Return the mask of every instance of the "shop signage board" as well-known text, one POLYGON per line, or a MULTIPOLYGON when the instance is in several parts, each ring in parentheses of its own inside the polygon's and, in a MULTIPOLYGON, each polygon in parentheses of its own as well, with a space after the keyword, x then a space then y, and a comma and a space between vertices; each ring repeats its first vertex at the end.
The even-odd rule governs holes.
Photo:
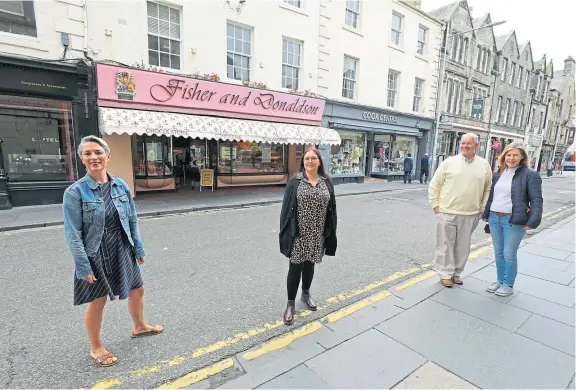
POLYGON ((299 95, 247 87, 238 85, 193 78, 179 75, 141 70, 104 64, 97 64, 97 81, 99 106, 104 107, 130 107, 138 109, 152 109, 197 114, 204 112, 224 116, 244 116, 277 118, 287 122, 296 120, 302 123, 317 123, 321 121, 325 104, 324 100, 299 95))
POLYGON ((484 108, 484 99, 474 99, 472 103, 472 117, 481 117, 483 116, 484 108))
POLYGON ((204 169, 200 170, 200 192, 202 191, 202 187, 211 187, 212 193, 214 190, 214 170, 212 169, 204 169))
POLYGON ((398 117, 394 115, 385 114, 373 112, 364 111, 362 114, 362 118, 365 119, 378 122, 396 124, 398 123, 398 117))
POLYGON ((7 68, 0 68, 1 89, 6 90, 12 90, 25 93, 46 95, 59 96, 73 96, 77 95, 77 78, 68 74, 53 72, 39 72, 5 67, 7 68))

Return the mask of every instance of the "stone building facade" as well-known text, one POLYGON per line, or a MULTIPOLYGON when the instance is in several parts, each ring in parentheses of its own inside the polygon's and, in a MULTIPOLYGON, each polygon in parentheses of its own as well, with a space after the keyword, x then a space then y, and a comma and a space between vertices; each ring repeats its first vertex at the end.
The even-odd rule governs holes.
POLYGON ((576 68, 576 62, 573 57, 567 57, 564 62, 564 68, 560 71, 555 72, 551 87, 552 91, 557 91, 559 100, 557 108, 556 119, 552 127, 551 135, 554 139, 554 146, 553 151, 554 163, 559 166, 568 148, 574 141, 574 118, 576 110, 575 76, 576 68))
MULTIPOLYGON (((478 153, 483 156, 490 153, 490 129, 494 119, 496 101, 494 98, 499 92, 523 101, 524 96, 521 91, 511 87, 509 91, 503 87, 497 91, 498 65, 498 50, 493 30, 489 25, 493 23, 490 13, 473 20, 467 1, 461 1, 450 4, 431 12, 432 16, 445 22, 449 27, 444 39, 446 60, 442 92, 438 102, 441 112, 438 130, 437 163, 448 157, 458 153, 460 140, 463 134, 473 132, 479 135, 481 145, 478 153)), ((516 54, 514 58, 519 58, 520 54, 514 35, 513 42, 507 45, 515 45, 516 54)), ((520 138, 524 138, 520 130, 514 132, 520 138)))
POLYGON ((546 128, 546 120, 549 110, 548 111, 550 96, 549 92, 554 70, 553 62, 544 55, 540 60, 534 62, 534 71, 531 76, 530 87, 530 91, 531 101, 525 128, 525 143, 530 162, 530 167, 534 169, 540 170, 540 166, 539 161, 546 128))
POLYGON ((496 37, 497 56, 496 60, 499 68, 499 73, 494 79, 494 86, 493 103, 491 109, 490 138, 489 147, 485 155, 492 163, 494 168, 497 164, 497 159, 505 145, 513 141, 524 141, 525 127, 530 107, 530 83, 533 66, 532 50, 530 42, 518 43, 515 31, 511 30, 507 35, 496 37))

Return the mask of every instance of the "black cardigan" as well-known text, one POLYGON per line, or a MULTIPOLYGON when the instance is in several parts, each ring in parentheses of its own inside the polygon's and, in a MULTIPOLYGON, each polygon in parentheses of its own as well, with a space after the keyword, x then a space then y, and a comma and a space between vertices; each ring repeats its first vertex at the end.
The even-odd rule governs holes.
MULTIPOLYGON (((299 175, 295 175, 289 181, 285 190, 280 217, 280 231, 279 236, 280 252, 287 257, 290 257, 293 243, 299 232, 297 213, 297 192, 300 181, 299 175)), ((330 194, 330 198, 327 212, 324 232, 325 242, 325 254, 328 256, 335 256, 337 245, 336 228, 337 230, 337 215, 334 188, 330 180, 326 178, 325 183, 330 194)))
MULTIPOLYGON (((543 200, 541 187, 542 181, 539 173, 522 165, 515 172, 512 182, 512 212, 510 218, 510 224, 517 225, 528 226, 533 229, 537 228, 541 222, 543 210, 543 200)), ((492 186, 487 204, 484 211, 483 218, 488 219, 494 194, 494 188, 500 177, 500 171, 493 174, 492 186)))

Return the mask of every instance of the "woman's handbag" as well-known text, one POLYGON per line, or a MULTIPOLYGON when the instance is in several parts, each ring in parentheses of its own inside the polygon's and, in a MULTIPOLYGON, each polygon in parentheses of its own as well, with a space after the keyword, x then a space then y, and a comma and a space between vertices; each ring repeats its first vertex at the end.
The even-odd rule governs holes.
POLYGON ((489 234, 491 233, 489 224, 487 222, 484 228, 485 233, 489 234))

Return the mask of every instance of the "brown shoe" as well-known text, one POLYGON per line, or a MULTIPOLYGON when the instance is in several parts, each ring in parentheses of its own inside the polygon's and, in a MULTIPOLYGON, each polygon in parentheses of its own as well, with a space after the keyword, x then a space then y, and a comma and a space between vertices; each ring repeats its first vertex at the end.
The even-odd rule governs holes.
POLYGON ((453 283, 459 285, 463 285, 463 281, 460 276, 454 276, 452 279, 453 283))
POLYGON ((449 288, 453 287, 453 283, 452 279, 441 279, 440 282, 444 287, 448 287, 449 288))
POLYGON ((289 300, 284 314, 283 317, 283 321, 285 325, 290 325, 292 324, 294 320, 295 308, 295 301, 293 300, 289 300))
POLYGON ((308 309, 312 311, 316 311, 317 309, 317 305, 316 303, 311 296, 309 290, 302 290, 302 295, 301 299, 305 304, 308 308, 308 309))

